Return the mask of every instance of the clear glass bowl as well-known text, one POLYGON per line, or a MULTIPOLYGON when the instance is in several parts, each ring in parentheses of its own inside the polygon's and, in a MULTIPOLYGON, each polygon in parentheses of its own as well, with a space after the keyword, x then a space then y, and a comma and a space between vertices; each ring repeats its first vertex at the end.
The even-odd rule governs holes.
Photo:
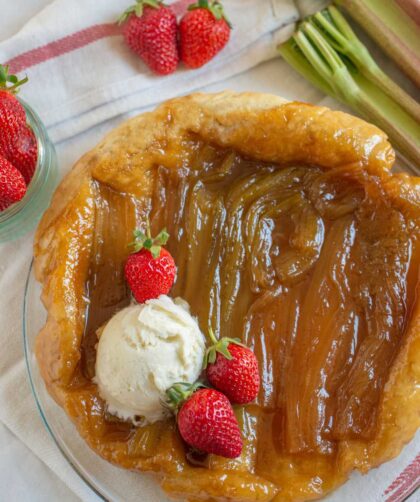
POLYGON ((26 103, 20 99, 26 111, 27 120, 37 139, 38 143, 38 154, 37 167, 23 199, 0 212, 0 243, 16 239, 34 228, 49 203, 57 181, 57 160, 54 146, 49 138, 46 130, 39 117, 33 109, 26 103))
MULTIPOLYGON (((35 340, 46 319, 46 313, 40 301, 41 287, 34 277, 31 264, 26 283, 23 310, 23 333, 25 358, 31 387, 40 413, 46 428, 61 452, 75 471, 91 490, 104 500, 110 501, 139 502, 171 502, 160 488, 157 482, 148 475, 130 472, 112 465, 104 460, 91 450, 79 435, 71 422, 64 412, 54 401, 48 393, 41 377, 34 353, 35 340)), ((383 476, 388 479, 394 479, 403 467, 396 458, 363 476, 358 473, 353 473, 347 483, 323 499, 326 502, 341 502, 345 500, 353 500, 355 493, 372 492, 372 486, 376 486, 376 480, 383 476)), ((368 500, 378 502, 385 501, 388 497, 378 492, 375 497, 368 500)))

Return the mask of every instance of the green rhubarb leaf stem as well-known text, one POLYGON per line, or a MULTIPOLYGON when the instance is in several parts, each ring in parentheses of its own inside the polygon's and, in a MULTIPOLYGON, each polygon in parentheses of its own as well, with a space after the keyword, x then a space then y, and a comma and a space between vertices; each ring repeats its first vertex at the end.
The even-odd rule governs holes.
POLYGON ((360 114, 368 120, 374 123, 380 128, 385 131, 392 140, 393 145, 407 158, 407 160, 412 162, 414 166, 420 166, 420 130, 419 126, 413 134, 403 130, 397 123, 389 120, 389 116, 385 114, 383 110, 375 104, 373 100, 368 97, 365 93, 359 93, 357 107, 360 114))
POLYGON ((344 9, 375 41, 416 84, 420 87, 420 38, 418 34, 418 26, 403 9, 393 1, 389 0, 335 0, 335 3, 344 9))
POLYGON ((386 75, 378 65, 362 42, 357 37, 349 24, 344 17, 336 7, 332 6, 312 16, 309 22, 314 26, 324 30, 327 36, 327 40, 334 49, 343 55, 347 56, 358 69, 362 73, 382 90, 397 102, 420 123, 420 104, 402 89, 390 78, 386 75))
POLYGON ((378 71, 370 75, 370 80, 397 102, 416 120, 420 123, 420 104, 404 91, 378 67, 378 71))
MULTIPOLYGON (((302 29, 313 48, 313 52, 321 54, 325 65, 324 78, 331 79, 331 84, 337 96, 343 100, 347 98, 351 105, 356 105, 360 89, 354 81, 351 76, 348 69, 339 56, 323 37, 319 30, 308 22, 302 24, 302 29)), ((316 67, 320 66, 317 59, 316 67)))
POLYGON ((316 72, 314 72, 313 68, 300 49, 293 37, 279 46, 278 50, 286 62, 290 64, 297 71, 307 80, 324 93, 336 97, 332 88, 329 82, 316 72))
MULTIPOLYGON (((410 162, 413 169, 418 171, 420 163, 420 126, 416 116, 417 102, 415 106, 403 97, 403 91, 389 92, 390 85, 379 85, 378 80, 380 73, 376 73, 377 78, 373 77, 366 69, 374 73, 375 63, 369 54, 358 50, 357 55, 367 66, 362 68, 357 58, 351 59, 348 51, 351 43, 353 48, 358 46, 354 41, 354 33, 343 26, 341 18, 337 18, 334 9, 323 16, 329 23, 334 15, 338 23, 328 29, 324 21, 320 21, 319 15, 300 24, 298 30, 291 39, 279 47, 279 51, 292 66, 319 89, 353 108, 356 112, 382 129, 389 137, 391 142, 399 151, 406 161, 410 162), (336 36, 335 30, 340 30, 339 36, 336 36), (347 39, 343 39, 345 33, 347 39)), ((392 81, 391 86, 397 86, 392 81)))

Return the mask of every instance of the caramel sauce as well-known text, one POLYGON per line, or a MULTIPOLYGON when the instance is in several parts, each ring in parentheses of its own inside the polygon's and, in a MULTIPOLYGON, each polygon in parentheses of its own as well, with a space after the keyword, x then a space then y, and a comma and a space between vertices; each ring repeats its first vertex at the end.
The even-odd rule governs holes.
MULTIPOLYGON (((239 500, 251 491, 263 500, 272 500, 277 493, 281 500, 319 496, 339 482, 344 475, 334 469, 340 440, 375 438, 378 407, 391 366, 401 344, 416 295, 419 248, 412 229, 402 213, 390 205, 373 179, 367 186, 338 169, 325 171, 318 167, 280 166, 253 161, 196 140, 191 154, 182 166, 155 165, 155 190, 150 200, 137 202, 148 211, 154 234, 166 226, 171 236, 167 247, 177 263, 178 273, 171 295, 187 299, 204 333, 211 326, 218 336, 238 337, 253 348, 259 359, 262 385, 256 403, 236 410, 246 444, 241 459, 229 460, 213 456, 193 461, 175 431, 173 421, 136 428, 105 419, 106 427, 101 433, 103 442, 126 441, 129 447, 121 447, 118 463, 133 468, 137 459, 147 459, 149 469, 175 473, 166 477, 162 486, 173 495, 186 495, 188 483, 194 482, 194 491, 223 490, 226 475, 237 488, 235 496, 239 500)), ((98 189, 95 241, 86 293, 90 300, 87 310, 80 371, 87 387, 94 373, 96 330, 130 300, 122 273, 132 231, 137 224, 144 229, 145 215, 139 213, 134 200, 101 184, 98 189)), ((98 400, 99 415, 104 405, 98 400)))
POLYGON ((81 367, 84 377, 91 380, 94 376, 94 369, 96 358, 96 345, 98 340, 96 331, 118 311, 128 305, 130 301, 130 292, 124 277, 124 260, 130 252, 126 242, 130 235, 130 230, 135 224, 133 209, 133 202, 127 197, 112 190, 106 186, 98 184, 98 195, 96 201, 95 232, 91 263, 89 273, 89 280, 86 285, 86 296, 89 300, 85 318, 85 329, 81 347, 81 367))

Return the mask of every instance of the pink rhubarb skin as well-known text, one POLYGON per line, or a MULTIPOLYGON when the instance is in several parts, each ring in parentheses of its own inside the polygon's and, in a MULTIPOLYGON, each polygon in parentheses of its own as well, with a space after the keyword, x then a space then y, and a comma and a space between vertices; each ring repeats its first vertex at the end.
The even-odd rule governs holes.
POLYGON ((395 0, 396 2, 410 17, 412 19, 420 26, 420 2, 417 0, 395 0))

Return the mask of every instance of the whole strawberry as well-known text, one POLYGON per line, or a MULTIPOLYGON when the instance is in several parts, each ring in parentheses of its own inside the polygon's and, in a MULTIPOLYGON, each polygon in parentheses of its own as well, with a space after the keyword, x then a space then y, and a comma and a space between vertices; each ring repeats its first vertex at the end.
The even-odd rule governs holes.
POLYGON ((37 141, 35 135, 30 127, 25 124, 15 136, 13 144, 13 150, 9 158, 9 159, 13 164, 22 174, 27 185, 30 183, 36 168, 38 155, 37 141))
POLYGON ((136 0, 136 5, 129 7, 120 18, 119 22, 124 24, 123 34, 127 44, 135 53, 141 57, 150 68, 154 72, 161 75, 166 75, 175 71, 179 61, 177 42, 177 21, 174 12, 160 1, 156 0, 136 0))
POLYGON ((8 90, 0 90, 0 105, 2 110, 6 110, 11 113, 15 117, 17 122, 21 125, 26 125, 26 116, 25 109, 16 97, 12 91, 8 90))
POLYGON ((223 7, 218 1, 208 0, 199 0, 198 3, 189 6, 188 11, 184 16, 180 23, 180 47, 181 59, 185 65, 191 68, 198 68, 202 66, 212 59, 219 52, 224 48, 230 37, 231 27, 224 13, 223 7))
POLYGON ((0 65, 0 155, 11 161, 11 157, 13 153, 15 139, 21 128, 26 126, 26 114, 22 105, 18 100, 15 95, 19 87, 27 81, 27 78, 20 80, 14 75, 10 75, 8 71, 8 67, 0 65))
POLYGON ((17 202, 23 198, 26 192, 26 185, 22 174, 5 158, 0 156, 0 211, 2 211, 14 203, 17 202))
POLYGON ((199 383, 193 385, 182 383, 173 385, 167 392, 171 406, 179 409, 177 416, 177 424, 180 433, 185 442, 194 448, 206 453, 218 455, 229 458, 235 458, 241 455, 243 444, 240 430, 232 407, 226 396, 217 390, 206 388, 198 388, 203 386, 199 383))
POLYGON ((175 279, 176 273, 176 268, 175 263, 170 253, 162 247, 167 241, 170 235, 163 229, 156 238, 151 238, 150 227, 148 223, 146 235, 140 231, 134 231, 135 240, 134 243, 135 253, 130 255, 127 260, 125 267, 125 277, 136 301, 140 303, 143 303, 150 299, 157 298, 161 295, 169 292, 175 279))
POLYGON ((251 402, 257 397, 260 385, 260 381, 258 361, 254 353, 247 347, 240 343, 238 339, 223 338, 217 341, 211 328, 209 334, 213 345, 207 350, 204 364, 208 381, 217 389, 224 393, 233 403, 244 404, 251 402))

